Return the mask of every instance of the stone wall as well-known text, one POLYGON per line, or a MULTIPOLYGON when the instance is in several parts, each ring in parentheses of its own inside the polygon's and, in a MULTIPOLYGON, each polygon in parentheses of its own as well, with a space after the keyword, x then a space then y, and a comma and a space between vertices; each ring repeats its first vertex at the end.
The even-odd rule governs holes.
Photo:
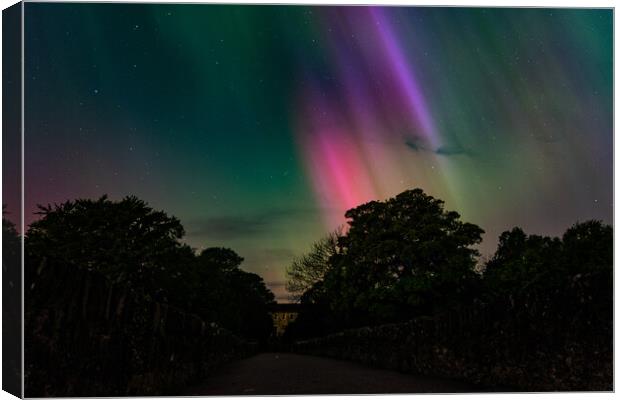
POLYGON ((114 285, 98 274, 64 266, 43 265, 27 277, 25 343, 25 393, 27 397, 65 396, 179 395, 185 385, 198 381, 222 363, 251 354, 256 351, 256 344, 246 342, 214 324, 205 323, 197 316, 164 304, 142 300, 130 290, 119 285, 114 285))
POLYGON ((422 318, 404 323, 354 329, 315 339, 297 342, 292 345, 293 352, 350 360, 374 366, 430 376, 464 380, 475 383, 490 390, 521 391, 613 390, 613 334, 611 301, 602 304, 597 297, 602 289, 611 290, 611 284, 604 281, 608 276, 580 277, 568 284, 566 293, 558 293, 555 302, 549 303, 532 296, 517 303, 511 299, 501 303, 483 304, 452 311, 434 317, 422 318))

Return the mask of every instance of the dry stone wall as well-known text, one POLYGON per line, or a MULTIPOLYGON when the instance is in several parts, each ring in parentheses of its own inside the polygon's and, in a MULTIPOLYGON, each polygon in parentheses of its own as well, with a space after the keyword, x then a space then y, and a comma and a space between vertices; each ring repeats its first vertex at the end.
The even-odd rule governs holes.
POLYGON ((95 273, 60 265, 42 265, 28 280, 30 287, 26 288, 25 362, 25 388, 27 397, 68 396, 178 395, 184 386, 205 377, 219 365, 230 360, 246 356, 256 351, 256 345, 245 341, 216 325, 203 321, 197 316, 167 305, 139 299, 132 291, 119 285, 112 285, 103 277, 95 273))
POLYGON ((350 360, 374 366, 418 374, 470 381, 490 390, 515 391, 557 391, 580 390, 613 391, 613 339, 612 310, 610 277, 604 274, 577 276, 556 293, 531 294, 521 298, 511 298, 492 304, 481 304, 403 323, 353 329, 314 339, 296 342, 292 346, 293 352, 350 360))

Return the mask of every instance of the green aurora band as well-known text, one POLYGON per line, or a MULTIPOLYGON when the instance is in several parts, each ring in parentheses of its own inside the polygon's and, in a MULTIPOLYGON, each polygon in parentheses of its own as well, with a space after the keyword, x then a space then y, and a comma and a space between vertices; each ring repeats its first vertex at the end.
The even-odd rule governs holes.
POLYGON ((186 241, 194 247, 224 246, 233 248, 245 258, 244 268, 262 275, 281 301, 285 298, 283 269, 322 235, 344 223, 344 211, 363 202, 388 198, 406 189, 420 187, 487 231, 480 252, 491 255, 502 231, 517 225, 532 233, 558 235, 577 220, 597 219, 613 223, 613 10, 557 9, 283 6, 149 4, 80 4, 26 3, 25 130, 26 224, 35 219, 36 204, 106 194, 115 199, 131 193, 180 218, 187 231, 186 241))

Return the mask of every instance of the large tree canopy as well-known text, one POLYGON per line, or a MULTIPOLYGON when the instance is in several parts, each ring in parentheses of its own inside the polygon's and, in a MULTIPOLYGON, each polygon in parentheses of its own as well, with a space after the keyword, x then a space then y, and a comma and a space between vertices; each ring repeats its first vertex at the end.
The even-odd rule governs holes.
POLYGON ((554 318, 573 318, 570 311, 562 312, 562 307, 572 307, 597 293, 590 307, 591 321, 609 321, 612 303, 611 274, 613 270, 613 228, 598 221, 589 221, 572 225, 561 238, 527 234, 520 228, 516 227, 501 234, 496 253, 485 263, 477 266, 479 254, 475 247, 481 240, 482 228, 461 220, 457 212, 444 210, 444 202, 426 194, 420 189, 413 189, 383 201, 372 201, 347 211, 348 230, 319 241, 308 254, 295 260, 288 270, 289 287, 303 292, 299 297, 300 302, 309 306, 290 327, 288 334, 291 338, 321 335, 348 327, 406 320, 423 315, 431 315, 463 307, 497 304, 519 307, 523 314, 537 309, 556 314, 554 318))
POLYGON ((193 249, 181 242, 184 230, 179 220, 161 211, 155 211, 143 201, 133 196, 126 197, 119 201, 113 201, 104 196, 96 200, 87 199, 71 201, 52 206, 40 206, 40 219, 31 224, 26 236, 28 277, 35 279, 36 270, 46 260, 102 274, 115 284, 127 285, 146 298, 171 304, 199 315, 208 321, 216 322, 235 332, 252 338, 265 339, 271 334, 271 321, 266 307, 275 300, 260 276, 240 270, 243 258, 229 248, 209 248, 196 255, 193 249))
POLYGON ((385 201, 374 201, 349 210, 345 215, 349 220, 349 231, 338 240, 343 253, 337 261, 342 283, 340 287, 345 297, 341 304, 350 308, 367 309, 378 318, 385 317, 413 308, 422 309, 438 304, 467 286, 467 281, 473 279, 477 253, 471 246, 480 243, 483 230, 474 224, 462 222, 458 213, 444 210, 444 202, 426 194, 420 189, 406 191, 385 201))
POLYGON ((26 236, 30 255, 34 257, 45 257, 63 261, 87 269, 100 271, 115 281, 127 281, 137 284, 145 279, 154 269, 167 269, 165 263, 178 261, 172 255, 182 247, 179 240, 185 233, 178 219, 168 216, 162 211, 155 211, 143 201, 130 195, 115 203, 104 196, 96 200, 82 199, 51 206, 39 206, 41 218, 31 224, 26 236))
POLYGON ((45 260, 61 263, 103 274, 113 283, 127 285, 148 299, 170 302, 182 307, 188 306, 191 289, 186 286, 192 279, 193 250, 179 241, 185 233, 179 220, 161 211, 156 211, 145 202, 131 195, 115 202, 103 196, 98 199, 80 199, 53 205, 39 206, 41 218, 31 224, 26 234, 27 254, 26 271, 31 274, 45 260))
POLYGON ((396 320, 409 317, 417 313, 428 312, 431 308, 460 297, 477 277, 474 270, 478 253, 472 246, 480 242, 483 230, 476 225, 461 221, 458 213, 444 210, 443 202, 426 194, 419 188, 402 193, 385 201, 372 201, 345 212, 348 219, 348 230, 336 238, 336 243, 320 242, 309 255, 295 262, 290 269, 296 274, 289 274, 289 286, 306 288, 300 299, 317 304, 329 304, 329 308, 346 324, 355 324, 396 320))

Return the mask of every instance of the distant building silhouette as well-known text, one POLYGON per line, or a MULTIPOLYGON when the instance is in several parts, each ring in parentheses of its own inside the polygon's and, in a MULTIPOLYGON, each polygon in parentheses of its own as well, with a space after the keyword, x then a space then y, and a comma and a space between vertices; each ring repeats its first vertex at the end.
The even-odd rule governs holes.
POLYGON ((303 306, 299 304, 293 303, 277 303, 270 306, 269 311, 274 323, 275 331, 276 336, 281 336, 285 331, 287 326, 296 319, 303 306))

